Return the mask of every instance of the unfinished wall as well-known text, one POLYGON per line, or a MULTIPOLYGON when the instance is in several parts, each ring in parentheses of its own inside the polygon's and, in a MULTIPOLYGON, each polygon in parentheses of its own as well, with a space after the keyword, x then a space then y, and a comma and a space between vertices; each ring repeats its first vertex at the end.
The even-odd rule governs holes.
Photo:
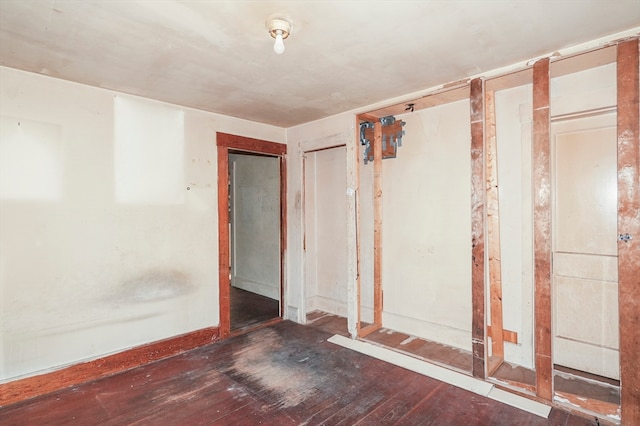
POLYGON ((470 147, 469 103, 465 100, 398 116, 406 122, 405 133, 397 158, 383 160, 383 279, 384 301, 383 326, 468 350, 471 350, 471 294, 470 147))
POLYGON ((283 129, 169 105, 6 68, 0 68, 0 149, 0 296, 1 328, 0 379, 5 380, 75 362, 217 324, 218 320, 216 169, 215 131, 221 131, 276 141, 284 141, 283 129))
POLYGON ((500 219, 500 233, 502 288, 503 328, 518 333, 518 344, 504 342, 504 360, 533 369, 533 245, 532 234, 533 230, 532 195, 532 84, 521 86, 496 92, 495 97, 496 119, 496 132, 500 219))

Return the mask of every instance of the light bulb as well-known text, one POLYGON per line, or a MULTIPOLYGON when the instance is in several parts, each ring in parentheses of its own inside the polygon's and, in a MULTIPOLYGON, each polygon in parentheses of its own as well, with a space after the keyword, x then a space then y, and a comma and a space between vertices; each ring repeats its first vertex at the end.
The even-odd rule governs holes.
POLYGON ((274 46, 274 50, 276 54, 281 54, 285 51, 285 47, 283 39, 282 30, 277 30, 276 33, 275 41, 274 46))

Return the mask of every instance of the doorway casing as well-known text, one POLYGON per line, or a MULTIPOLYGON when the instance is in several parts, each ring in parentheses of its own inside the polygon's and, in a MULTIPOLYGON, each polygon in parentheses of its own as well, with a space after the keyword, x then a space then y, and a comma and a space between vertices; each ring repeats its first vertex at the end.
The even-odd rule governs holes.
POLYGON ((278 321, 283 316, 284 298, 284 254, 286 250, 286 152, 287 148, 286 144, 267 141, 224 133, 216 132, 217 149, 218 183, 218 218, 219 252, 219 303, 220 315, 219 326, 220 338, 225 338, 231 336, 230 293, 230 269, 231 265, 230 252, 229 209, 229 151, 265 155, 270 155, 278 158, 280 162, 280 311, 278 321))

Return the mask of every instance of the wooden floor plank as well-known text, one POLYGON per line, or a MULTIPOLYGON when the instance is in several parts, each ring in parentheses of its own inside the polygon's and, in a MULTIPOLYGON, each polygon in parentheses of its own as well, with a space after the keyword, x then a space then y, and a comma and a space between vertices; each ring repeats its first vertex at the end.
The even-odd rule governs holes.
POLYGON ((279 323, 122 373, 54 393, 0 408, 0 425, 137 424, 300 425, 445 424, 483 425, 488 424, 565 424, 570 419, 580 425, 594 425, 591 421, 552 410, 552 416, 560 422, 554 422, 387 363, 327 342, 331 334, 322 330, 283 321, 279 323))

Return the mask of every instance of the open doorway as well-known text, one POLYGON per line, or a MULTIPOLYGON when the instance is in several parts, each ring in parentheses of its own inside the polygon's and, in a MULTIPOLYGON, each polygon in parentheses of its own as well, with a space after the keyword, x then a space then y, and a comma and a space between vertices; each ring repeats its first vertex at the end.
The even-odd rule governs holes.
POLYGON ((313 315, 314 310, 347 318, 347 268, 346 264, 347 250, 347 222, 347 206, 345 194, 346 188, 346 146, 338 146, 305 152, 303 157, 304 183, 304 212, 305 298, 306 312, 313 315))
POLYGON ((620 403, 618 295, 617 199, 617 149, 616 116, 614 112, 555 122, 552 126, 553 189, 555 194, 552 210, 553 234, 552 319, 553 331, 554 388, 556 396, 570 401, 579 400, 594 411, 615 413, 620 403))
POLYGON ((218 155, 219 292, 220 306, 220 334, 223 338, 281 318, 283 302, 283 256, 286 237, 285 208, 285 161, 286 145, 221 133, 217 133, 218 155))
POLYGON ((251 153, 229 152, 229 213, 231 258, 230 279, 230 331, 238 330, 280 317, 280 278, 281 274, 280 249, 280 163, 279 157, 251 153))

